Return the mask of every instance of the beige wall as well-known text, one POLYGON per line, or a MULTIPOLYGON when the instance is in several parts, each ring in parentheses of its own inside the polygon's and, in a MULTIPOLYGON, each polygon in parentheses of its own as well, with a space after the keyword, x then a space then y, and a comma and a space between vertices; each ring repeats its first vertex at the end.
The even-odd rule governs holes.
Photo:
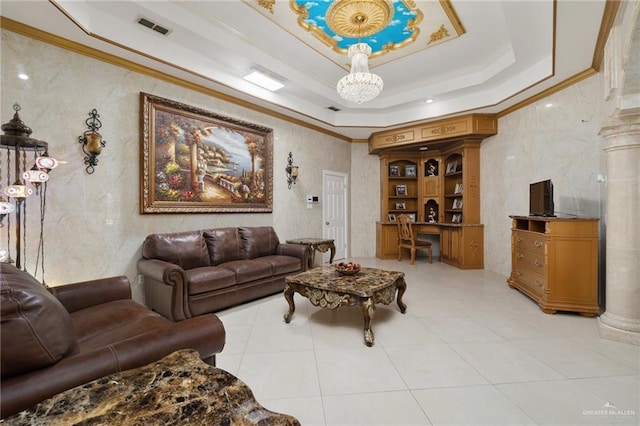
POLYGON ((481 144, 481 220, 485 225, 485 268, 506 275, 510 274, 510 215, 528 215, 529 183, 552 178, 554 186, 555 211, 563 214, 603 218, 602 200, 606 189, 604 184, 597 181, 598 174, 606 176, 604 163, 603 140, 599 135, 603 104, 598 74, 579 83, 499 119, 499 131, 497 135, 487 139, 481 144))
MULTIPOLYGON (((322 194, 322 169, 350 174, 351 168, 351 144, 341 140, 226 102, 80 55, 3 30, 2 35, 2 68, 1 121, 6 124, 12 117, 11 105, 17 101, 22 107, 20 118, 33 129, 32 137, 48 141, 51 155, 64 163, 52 172, 48 186, 45 234, 45 279, 50 286, 106 276, 124 274, 133 282, 135 299, 143 300, 142 288, 137 282, 136 260, 140 257, 142 240, 150 233, 181 231, 222 226, 253 225, 273 225, 281 240, 298 236, 322 236, 322 207, 306 208, 306 194, 322 194), (274 129, 274 167, 273 214, 181 214, 139 215, 139 134, 139 92, 145 92, 274 129), (103 126, 100 131, 107 142, 93 176, 86 173, 78 138, 86 129, 85 121, 93 107, 98 110, 103 126), (284 169, 289 151, 293 153, 295 163, 300 166, 300 178, 291 190, 287 189, 284 169), (17 79, 18 72, 26 72, 31 78, 25 82, 17 79)), ((28 225, 27 268, 31 271, 35 259, 37 223, 28 225)), ((33 198, 27 208, 30 218, 37 218, 38 200, 33 198)), ((0 250, 7 247, 5 228, 0 231, 0 250)))

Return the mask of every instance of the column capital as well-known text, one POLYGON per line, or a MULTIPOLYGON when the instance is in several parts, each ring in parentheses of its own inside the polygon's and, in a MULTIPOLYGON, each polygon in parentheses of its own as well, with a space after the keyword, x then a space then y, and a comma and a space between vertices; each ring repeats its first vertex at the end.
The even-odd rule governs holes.
POLYGON ((614 116, 608 119, 603 125, 600 130, 600 134, 605 140, 605 151, 611 150, 640 148, 640 114, 633 114, 631 115, 614 116))

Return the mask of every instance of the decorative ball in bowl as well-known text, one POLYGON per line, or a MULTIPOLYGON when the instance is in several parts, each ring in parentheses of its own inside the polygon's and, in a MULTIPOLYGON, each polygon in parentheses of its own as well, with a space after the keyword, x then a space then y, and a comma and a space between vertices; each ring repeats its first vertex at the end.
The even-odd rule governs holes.
POLYGON ((344 275, 354 275, 360 272, 361 268, 360 264, 352 262, 340 262, 333 264, 334 268, 339 274, 344 275))

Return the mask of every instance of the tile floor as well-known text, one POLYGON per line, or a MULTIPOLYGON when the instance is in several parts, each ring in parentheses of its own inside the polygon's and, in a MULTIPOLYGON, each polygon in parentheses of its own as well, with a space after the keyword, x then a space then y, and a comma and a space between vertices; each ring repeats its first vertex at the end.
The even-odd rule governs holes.
POLYGON ((420 258, 412 267, 408 261, 364 259, 354 259, 365 266, 404 271, 408 288, 403 299, 408 306, 406 315, 401 314, 396 304, 378 305, 372 325, 376 340, 372 347, 364 346, 361 311, 357 308, 319 309, 295 293, 296 311, 289 325, 282 320, 288 306, 280 294, 217 313, 226 327, 227 341, 224 351, 217 357, 218 366, 236 375, 251 387, 258 401, 269 409, 294 415, 306 425, 640 425, 640 347, 599 339, 596 319, 572 314, 544 315, 532 300, 507 286, 505 276, 483 270, 460 270, 438 262, 428 264, 420 258))

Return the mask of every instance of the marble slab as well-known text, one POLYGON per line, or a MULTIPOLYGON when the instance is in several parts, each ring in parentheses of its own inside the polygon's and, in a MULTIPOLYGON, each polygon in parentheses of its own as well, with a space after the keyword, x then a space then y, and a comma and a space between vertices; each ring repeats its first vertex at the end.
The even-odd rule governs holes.
POLYGON ((4 420, 3 425, 55 426, 60 425, 170 425, 179 424, 208 425, 263 425, 286 426, 301 425, 293 416, 271 412, 260 405, 255 399, 249 387, 230 373, 207 364, 200 360, 198 352, 194 350, 181 350, 173 353, 159 361, 146 366, 114 374, 77 387, 48 399, 27 410, 21 412, 4 420))

